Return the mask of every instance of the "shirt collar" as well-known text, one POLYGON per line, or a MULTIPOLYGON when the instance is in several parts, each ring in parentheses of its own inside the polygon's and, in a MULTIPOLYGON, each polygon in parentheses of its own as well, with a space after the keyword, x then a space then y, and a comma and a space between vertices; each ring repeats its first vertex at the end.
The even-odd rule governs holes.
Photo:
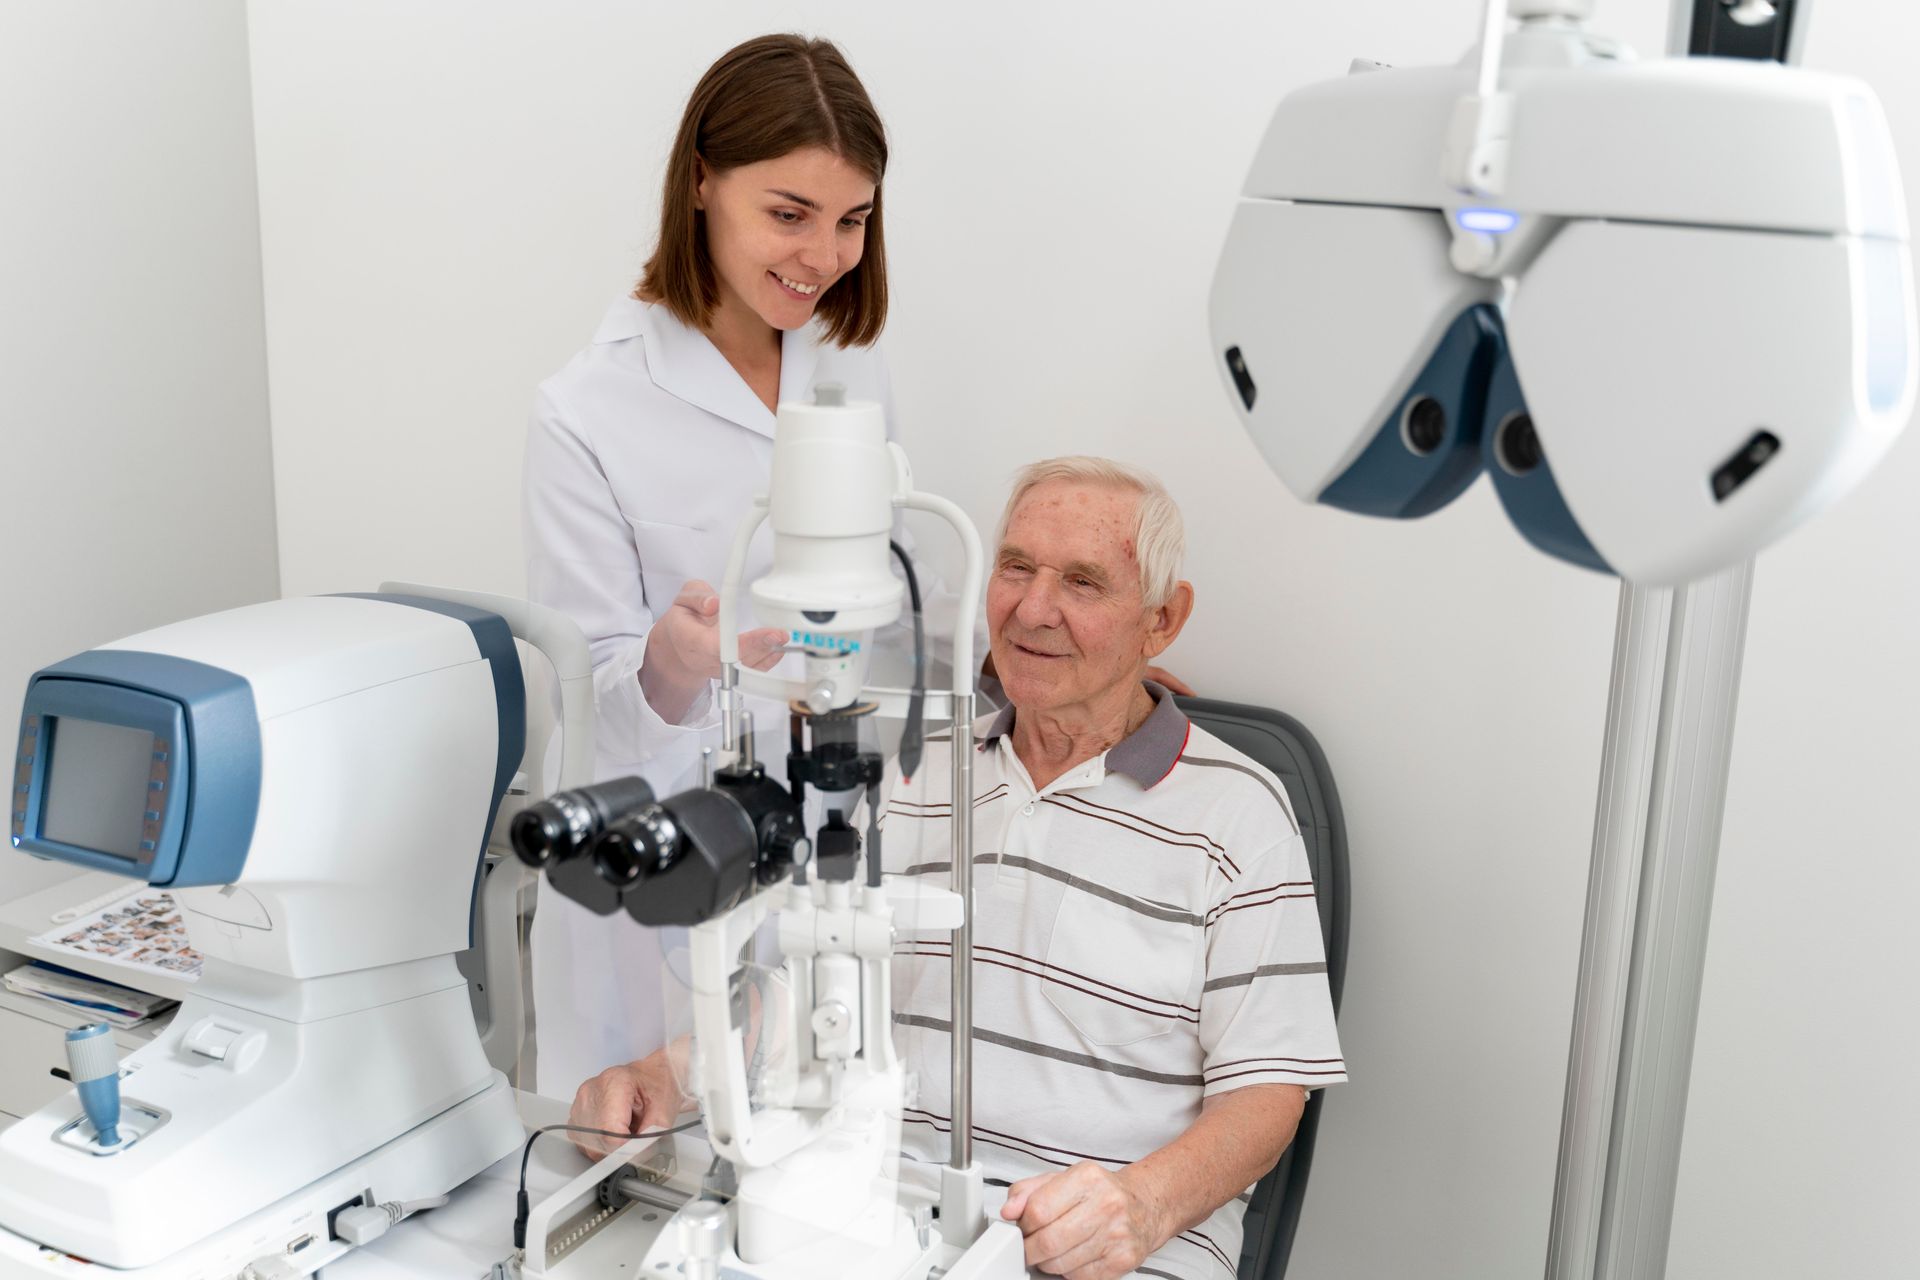
MULTIPOLYGON (((1153 681, 1142 681, 1143 685, 1154 702, 1154 708, 1139 727, 1105 753, 1105 770, 1124 774, 1139 783, 1143 789, 1150 789, 1166 777, 1182 754, 1189 737, 1190 722, 1167 689, 1153 681)), ((1001 710, 982 735, 978 745, 983 749, 1010 734, 1015 720, 1016 708, 1010 704, 1001 710)))
MULTIPOLYGON (((774 433, 775 417, 705 335, 681 323, 666 307, 630 297, 618 300, 609 308, 593 338, 595 344, 615 343, 637 337, 643 341, 648 372, 655 384, 677 398, 770 438, 774 433)), ((817 325, 783 332, 779 399, 784 402, 809 399, 819 355, 817 325)))

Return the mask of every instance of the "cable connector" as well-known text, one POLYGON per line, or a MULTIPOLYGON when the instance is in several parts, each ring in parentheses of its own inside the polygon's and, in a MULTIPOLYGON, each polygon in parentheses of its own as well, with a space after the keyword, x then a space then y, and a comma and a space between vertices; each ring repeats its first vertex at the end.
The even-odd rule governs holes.
POLYGON ((445 1205, 449 1198, 442 1196, 424 1200, 408 1202, 389 1201, 373 1205, 357 1205, 341 1211, 335 1220, 334 1229, 336 1237, 355 1247, 362 1246, 378 1238, 400 1221, 414 1213, 445 1205))

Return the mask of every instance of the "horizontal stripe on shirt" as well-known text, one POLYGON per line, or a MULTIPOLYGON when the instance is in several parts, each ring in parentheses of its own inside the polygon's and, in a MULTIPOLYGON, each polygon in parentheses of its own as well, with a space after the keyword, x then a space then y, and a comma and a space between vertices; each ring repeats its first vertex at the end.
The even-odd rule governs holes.
MULTIPOLYGON (((1094 979, 1059 966, 995 948, 975 945, 974 963, 992 965, 1058 985, 1133 1011, 1198 1025, 1200 1010, 1196 1007, 1141 994, 1094 979), (1084 983, 1105 988, 1109 994, 1089 989, 1084 983), (1158 1008, 1147 1008, 1133 1001, 1162 1006, 1158 1008)), ((913 942, 897 945, 894 954, 951 959, 951 943, 913 942)))
MULTIPOLYGON (((1056 867, 1022 857, 990 854, 974 854, 974 866, 1005 866, 1024 870, 1061 882, 1069 887, 1116 904, 1149 918, 1190 925, 1201 925, 1206 922, 1195 913, 1129 896, 1086 880, 1056 867)), ((911 876, 952 872, 951 859, 908 866, 901 874, 911 876)))
POLYGON ((1205 855, 1230 883, 1238 869, 1231 868, 1230 860, 1207 845, 1185 840, 1175 840, 1146 830, 1118 818, 1087 812, 1068 803, 1060 796, 1048 795, 1040 797, 1040 802, 1052 805, 1079 816, 1111 825, 1164 845, 1196 850, 1205 855))
POLYGON ((1248 984, 1259 978, 1281 976, 1299 976, 1327 973, 1327 965, 1323 962, 1303 962, 1301 963, 1267 965, 1248 972, 1223 976, 1207 980, 1202 987, 1203 993, 1248 984))
MULTIPOLYGON (((1206 1080, 1201 1075, 1157 1072, 998 1033, 975 1025, 973 1036, 975 1040, 1024 1053, 1119 1076, 1153 1083, 1189 1087, 1204 1086, 1206 1080)), ((893 1020, 897 1024, 951 1034, 951 1025, 948 1020, 921 1015, 894 1013, 893 1020)))

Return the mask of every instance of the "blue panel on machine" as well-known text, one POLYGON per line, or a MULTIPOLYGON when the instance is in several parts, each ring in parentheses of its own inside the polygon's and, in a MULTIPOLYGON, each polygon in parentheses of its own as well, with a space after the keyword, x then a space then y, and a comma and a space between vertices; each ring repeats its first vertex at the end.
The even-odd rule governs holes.
POLYGON ((189 660, 137 651, 99 650, 81 654, 36 673, 29 685, 22 714, 9 816, 12 844, 32 854, 175 887, 229 884, 241 876, 257 816, 261 776, 259 724, 250 686, 236 674, 189 660))

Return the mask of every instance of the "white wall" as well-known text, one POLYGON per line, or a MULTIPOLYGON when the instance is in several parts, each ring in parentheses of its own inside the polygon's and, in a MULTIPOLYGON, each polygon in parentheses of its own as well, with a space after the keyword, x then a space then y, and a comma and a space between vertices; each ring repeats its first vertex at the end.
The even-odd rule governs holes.
MULTIPOLYGON (((283 581, 290 592, 363 588, 396 574, 517 590, 519 443, 532 385, 583 343, 649 247, 661 163, 686 93, 706 63, 736 40, 767 29, 800 29, 840 40, 887 117, 897 156, 887 183, 896 308, 887 341, 915 473, 990 525, 1011 467, 1043 453, 1096 449, 1140 461, 1162 474, 1188 511, 1200 612, 1168 662, 1206 692, 1293 710, 1322 737, 1343 790, 1355 857, 1353 947, 1343 1032, 1356 1080, 1331 1096, 1294 1273, 1307 1277, 1538 1275, 1544 1251, 1611 637, 1614 586, 1525 551, 1483 488, 1414 531, 1299 506, 1244 440, 1213 371, 1203 315, 1207 285, 1236 191, 1273 103, 1287 87, 1340 72, 1355 53, 1403 63, 1451 58, 1471 40, 1479 0, 1061 6, 991 0, 943 6, 444 3, 255 4, 252 27, 283 581)), ((1912 1250, 1895 1213, 1920 1197, 1913 1163, 1875 1132, 1915 1113, 1903 1065, 1920 1046, 1909 1008, 1920 951, 1898 914, 1915 874, 1900 845, 1899 782, 1920 764, 1905 726, 1920 584, 1889 552, 1920 537, 1910 440, 1856 501, 1762 561, 1672 1275, 1891 1275, 1912 1250)), ((1915 45, 1911 13, 1865 1, 1820 7, 1808 61, 1871 76, 1905 138, 1920 121, 1896 54, 1915 45)), ((1664 4, 1608 0, 1603 28, 1650 52, 1665 44, 1664 4)))
POLYGON ((277 584, 245 11, 238 1, 165 7, 47 2, 0 6, 0 290, 0 616, 0 714, 12 719, 31 671, 80 650, 171 620, 274 596, 277 584))

